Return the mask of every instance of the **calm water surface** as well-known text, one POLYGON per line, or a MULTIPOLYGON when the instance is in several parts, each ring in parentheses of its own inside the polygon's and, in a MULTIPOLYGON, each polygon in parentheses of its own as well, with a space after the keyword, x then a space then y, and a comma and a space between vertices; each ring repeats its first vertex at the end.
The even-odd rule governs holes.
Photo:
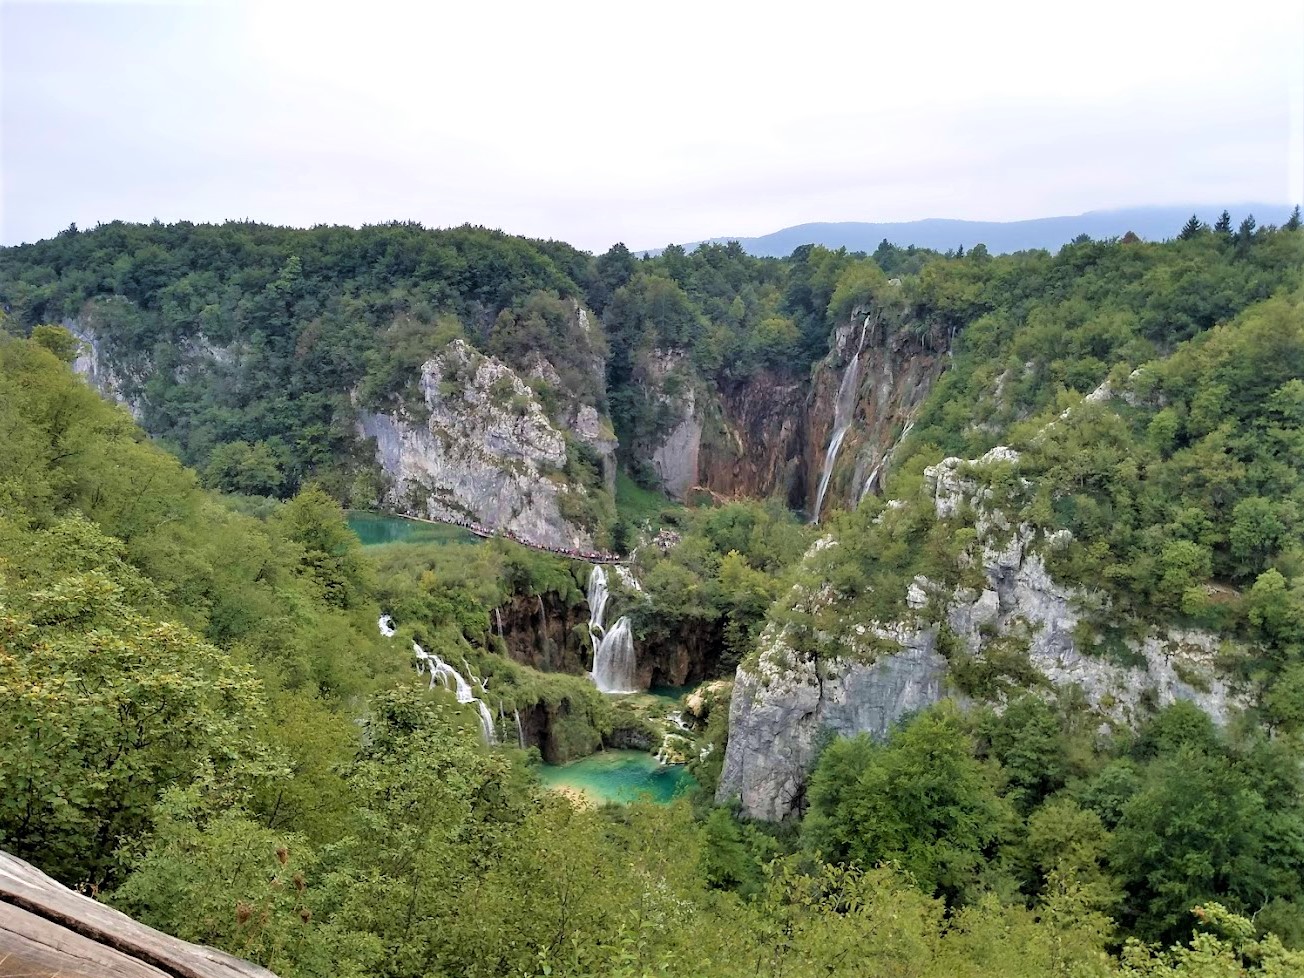
POLYGON ((683 765, 660 765, 651 754, 635 750, 606 750, 566 765, 545 765, 538 769, 539 778, 547 787, 566 787, 580 791, 597 803, 614 803, 623 804, 638 800, 648 800, 659 803, 669 803, 681 788, 686 789, 696 783, 683 765))
POLYGON ((380 545, 394 543, 477 543, 482 539, 459 527, 449 525, 429 523, 393 516, 351 510, 347 515, 347 522, 364 546, 380 545))

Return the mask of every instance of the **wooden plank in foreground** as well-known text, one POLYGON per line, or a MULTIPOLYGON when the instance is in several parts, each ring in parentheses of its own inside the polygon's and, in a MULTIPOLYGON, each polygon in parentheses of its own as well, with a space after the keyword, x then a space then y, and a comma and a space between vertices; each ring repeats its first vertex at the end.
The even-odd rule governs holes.
POLYGON ((106 978, 169 978, 167 973, 11 904, 0 903, 0 978, 106 978))
POLYGON ((272 972, 214 949, 185 942, 144 925, 118 911, 67 888, 22 860, 0 851, 0 963, 0 978, 43 978, 68 975, 120 975, 135 978, 277 978, 272 972), (93 954, 118 956, 98 963, 93 954))

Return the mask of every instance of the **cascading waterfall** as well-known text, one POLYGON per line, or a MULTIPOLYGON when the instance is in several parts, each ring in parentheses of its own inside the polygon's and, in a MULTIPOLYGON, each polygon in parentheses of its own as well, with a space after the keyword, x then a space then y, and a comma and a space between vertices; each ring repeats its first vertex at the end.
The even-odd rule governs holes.
POLYGON ((603 636, 594 653, 593 679, 600 691, 611 693, 636 692, 636 658, 630 621, 627 616, 621 616, 603 636))
POLYGON ((472 703, 476 704, 480 719, 484 740, 491 745, 497 743, 492 714, 486 704, 474 694, 471 684, 456 670, 435 654, 426 652, 419 644, 413 641, 413 650, 417 660, 417 668, 419 675, 429 670, 431 689, 439 681, 445 688, 454 690, 456 701, 461 704, 472 703))
POLYGON ((834 427, 826 455, 811 523, 818 524, 822 506, 841 445, 853 417, 858 390, 860 367, 860 358, 873 314, 866 316, 856 350, 843 375, 835 404, 834 427))
POLYGON ((514 713, 518 738, 518 745, 523 751, 526 746, 525 737, 519 709, 515 709, 514 713))
POLYGON ((501 614, 501 609, 498 607, 494 607, 494 612, 498 638, 504 642, 504 631, 501 614))
POLYGON ((595 564, 590 575, 587 594, 590 612, 589 631, 594 650, 593 670, 591 674, 600 692, 635 692, 636 674, 636 658, 630 620, 625 616, 619 617, 608 632, 604 625, 605 612, 609 594, 606 572, 601 565, 595 564))
POLYGON ((390 638, 394 637, 396 633, 396 628, 393 620, 391 616, 387 614, 382 614, 378 620, 378 625, 380 633, 383 637, 390 638))

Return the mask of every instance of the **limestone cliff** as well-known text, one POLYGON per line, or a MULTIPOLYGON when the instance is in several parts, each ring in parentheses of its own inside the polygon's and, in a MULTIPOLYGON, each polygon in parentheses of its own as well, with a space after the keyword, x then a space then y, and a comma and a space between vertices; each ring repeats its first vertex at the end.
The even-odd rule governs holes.
POLYGON ((946 363, 947 337, 908 325, 889 328, 877 310, 859 309, 831 334, 829 352, 807 375, 799 377, 763 370, 743 378, 706 380, 697 376, 681 351, 652 351, 637 379, 664 411, 659 436, 646 446, 634 446, 635 453, 648 458, 664 491, 678 499, 696 488, 722 498, 763 498, 777 495, 793 508, 813 512, 835 425, 837 393, 854 367, 856 384, 850 394, 848 423, 830 478, 824 509, 852 508, 866 492, 877 489, 895 444, 904 434, 946 363))
POLYGON ((792 506, 802 507, 806 491, 804 456, 807 424, 807 384, 765 370, 739 381, 722 382, 706 414, 705 433, 699 449, 698 464, 701 485, 716 495, 729 498, 760 498, 776 495, 792 506))
POLYGON ((81 350, 73 365, 73 371, 82 376, 105 399, 125 406, 137 422, 143 419, 144 384, 149 372, 149 364, 136 364, 135 369, 119 362, 112 355, 106 344, 100 319, 103 308, 115 303, 128 304, 127 300, 115 297, 98 303, 88 303, 80 316, 64 319, 61 324, 81 343, 81 350))
MULTIPOLYGON (((1081 645, 1092 637, 1088 609, 1102 607, 1100 596, 1056 583, 1047 572, 1042 551, 1064 543, 1064 535, 1038 539, 1027 525, 1010 526, 1001 510, 990 507, 990 492, 967 474, 965 465, 988 466, 1017 461, 1017 452, 999 447, 973 464, 950 457, 925 472, 930 501, 940 519, 953 518, 963 507, 977 511, 976 542, 967 557, 979 572, 983 587, 944 588, 921 576, 912 581, 905 596, 909 612, 897 621, 855 623, 849 640, 817 639, 814 649, 795 649, 788 626, 768 625, 756 656, 738 669, 730 712, 729 742, 716 800, 740 799, 745 814, 773 821, 800 811, 806 781, 822 735, 866 732, 881 738, 898 718, 956 692, 950 658, 969 655, 980 661, 1000 643, 1016 642, 1026 649, 1027 665, 1054 687, 1075 686, 1104 722, 1133 723, 1147 710, 1181 699, 1192 701, 1223 723, 1241 696, 1215 668, 1221 641, 1212 634, 1187 631, 1156 632, 1129 645, 1133 665, 1124 665, 1081 645)), ((828 588, 794 590, 793 606, 834 606, 839 598, 828 588)), ((838 545, 827 537, 816 549, 838 545)))
POLYGON ((419 384, 421 403, 414 409, 401 408, 391 413, 359 412, 358 431, 365 438, 374 439, 376 456, 390 484, 383 504, 396 510, 436 518, 469 519, 494 528, 511 531, 532 542, 551 547, 590 547, 595 527, 569 515, 584 512, 591 488, 569 482, 563 472, 567 463, 567 434, 549 418, 532 389, 516 372, 498 360, 478 353, 462 340, 455 340, 439 355, 423 363, 419 384))

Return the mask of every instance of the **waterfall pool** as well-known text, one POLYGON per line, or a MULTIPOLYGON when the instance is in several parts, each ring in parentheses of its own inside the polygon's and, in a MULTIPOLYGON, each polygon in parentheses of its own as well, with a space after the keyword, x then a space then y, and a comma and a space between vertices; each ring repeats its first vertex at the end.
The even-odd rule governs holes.
POLYGON ((697 683, 692 685, 678 686, 654 685, 645 694, 672 705, 677 705, 681 698, 697 689, 697 683))
POLYGON ((547 788, 577 791, 596 804, 610 803, 623 804, 644 799, 663 804, 672 800, 681 787, 686 789, 696 783, 683 765, 662 765, 650 754, 635 750, 605 750, 565 765, 543 765, 536 770, 540 779, 547 788))
POLYGON ((364 546, 369 546, 398 543, 479 543, 480 538, 460 527, 443 524, 431 523, 394 516, 361 511, 350 511, 346 514, 349 527, 357 535, 364 546))

